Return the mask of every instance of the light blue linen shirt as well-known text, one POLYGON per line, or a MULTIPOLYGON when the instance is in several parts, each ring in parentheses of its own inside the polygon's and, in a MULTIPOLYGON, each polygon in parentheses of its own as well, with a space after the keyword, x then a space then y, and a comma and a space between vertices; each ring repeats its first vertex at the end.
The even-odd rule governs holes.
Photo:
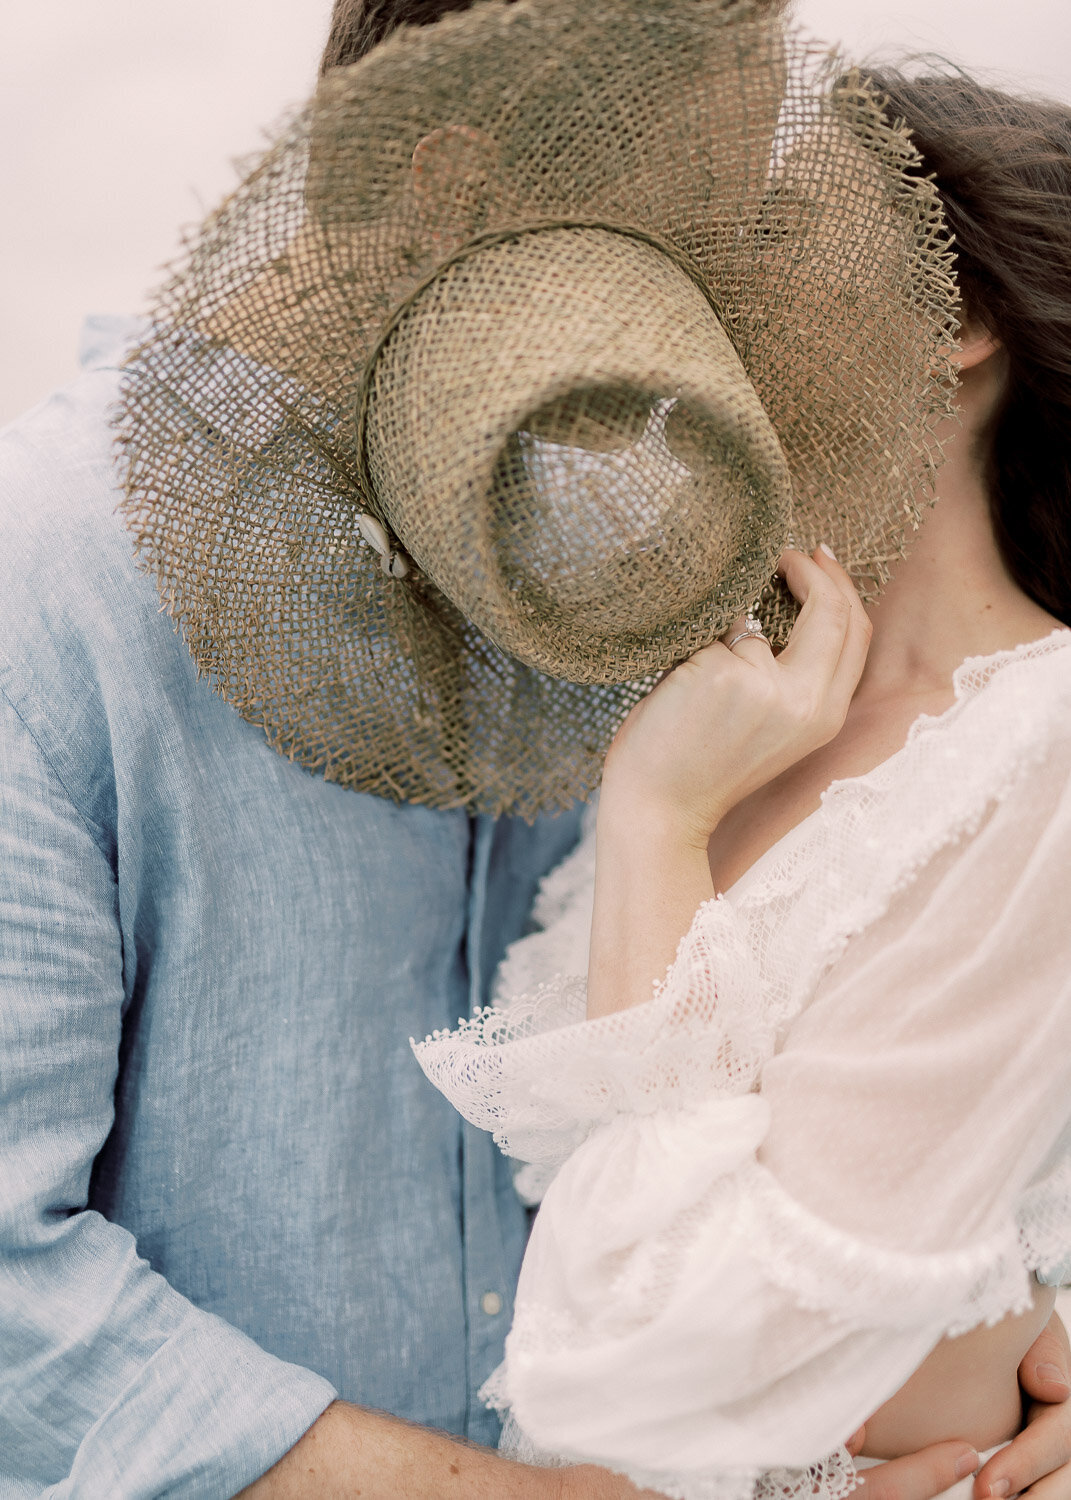
POLYGON ((0 1496, 227 1497, 255 1479, 291 1446, 335 1395, 491 1442, 497 1427, 474 1393, 499 1359, 525 1236, 525 1215, 491 1139, 461 1123, 413 1062, 407 1039, 450 1024, 480 1002, 504 945, 522 932, 536 882, 575 842, 574 815, 528 825, 392 804, 331 786, 277 756, 196 673, 116 517, 107 408, 116 395, 122 324, 92 324, 86 373, 0 435, 0 1496))

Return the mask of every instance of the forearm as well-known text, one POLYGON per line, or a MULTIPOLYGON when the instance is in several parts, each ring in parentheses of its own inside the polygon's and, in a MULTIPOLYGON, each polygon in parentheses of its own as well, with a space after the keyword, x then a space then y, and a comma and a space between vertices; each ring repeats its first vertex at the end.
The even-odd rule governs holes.
POLYGON ((115 872, 21 722, 0 699, 0 859, 4 888, 0 914, 0 1356, 0 1492, 13 1481, 79 1500, 146 1500, 153 1495, 233 1494, 287 1451, 336 1395, 326 1379, 267 1353, 239 1330, 187 1300, 145 1261, 130 1231, 87 1208, 92 1164, 112 1129, 124 999, 124 961, 115 872))
POLYGON ((726 814, 744 798, 835 737, 841 729, 866 657, 871 630, 854 585, 827 549, 818 548, 812 558, 788 550, 778 566, 803 608, 788 644, 776 659, 767 642, 729 638, 736 651, 719 642, 704 648, 674 669, 629 712, 608 753, 600 796, 597 873, 589 982, 588 1016, 595 1017, 649 1000, 653 984, 662 978, 700 905, 714 895, 707 854, 710 836, 726 814))
POLYGON ((650 1000, 654 984, 663 977, 700 906, 715 895, 705 844, 688 838, 665 822, 635 806, 619 806, 612 797, 604 797, 599 810, 595 896, 588 980, 588 1016, 593 1018, 650 1000))
POLYGON ((497 1453, 382 1414, 339 1402, 332 1404, 288 1454, 241 1495, 249 1500, 331 1500, 350 1495, 367 1500, 523 1500, 621 1500, 639 1493, 624 1481, 594 1467, 536 1468, 511 1462, 497 1453))
POLYGON ((331 1385, 312 1372, 273 1357, 224 1321, 191 1305, 136 1256, 130 1235, 93 1214, 68 1219, 56 1241, 0 1257, 0 1493, 16 1474, 44 1489, 62 1479, 57 1495, 77 1495, 82 1500, 146 1500, 153 1495, 232 1494, 284 1454, 333 1399, 331 1385))

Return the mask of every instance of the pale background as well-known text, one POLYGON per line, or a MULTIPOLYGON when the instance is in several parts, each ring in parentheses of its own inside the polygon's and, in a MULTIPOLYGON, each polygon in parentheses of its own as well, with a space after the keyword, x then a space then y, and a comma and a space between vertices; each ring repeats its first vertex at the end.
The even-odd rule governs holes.
MULTIPOLYGON (((73 374, 80 322, 87 312, 137 312, 176 246, 178 226, 197 221, 234 182, 233 160, 262 143, 262 129, 311 91, 331 0, 48 0, 3 0, 0 10, 0 191, 4 222, 0 256, 0 421, 6 420, 73 374)), ((992 75, 1071 99, 1071 7, 1066 0, 797 0, 797 20, 817 38, 844 44, 853 56, 932 50, 992 75)))

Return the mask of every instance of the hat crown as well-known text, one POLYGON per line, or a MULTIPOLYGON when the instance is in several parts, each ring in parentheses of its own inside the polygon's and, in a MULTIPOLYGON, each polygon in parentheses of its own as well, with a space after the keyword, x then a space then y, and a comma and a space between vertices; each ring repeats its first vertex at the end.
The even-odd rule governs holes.
POLYGON ((709 637, 712 622, 756 598, 770 576, 790 520, 791 483, 777 436, 705 293, 673 256, 643 236, 575 225, 496 237, 454 260, 405 308, 371 367, 365 436, 371 487, 401 544, 459 611, 494 643, 528 666, 574 682, 622 683, 680 659, 709 637))

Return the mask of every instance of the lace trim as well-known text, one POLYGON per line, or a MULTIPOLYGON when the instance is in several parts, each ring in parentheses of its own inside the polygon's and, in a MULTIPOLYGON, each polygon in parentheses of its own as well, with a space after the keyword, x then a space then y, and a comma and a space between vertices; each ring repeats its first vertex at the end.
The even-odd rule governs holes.
MULTIPOLYGON (((802 1305, 831 1311, 846 1327, 916 1326, 919 1321, 935 1323, 952 1337, 982 1322, 994 1323, 1008 1313, 1026 1311, 1031 1301, 1028 1272, 1061 1257, 1071 1239, 1071 1162, 1066 1159, 1025 1195, 1019 1222, 981 1244, 948 1254, 931 1256, 896 1252, 865 1243, 817 1218, 787 1196, 762 1166, 753 1165, 734 1175, 748 1179, 741 1192, 743 1232, 765 1273, 802 1305)), ((844 1448, 803 1469, 667 1472, 612 1465, 635 1485, 677 1500, 845 1500, 860 1480, 844 1448)), ((511 1413, 507 1364, 501 1365, 480 1390, 481 1398, 504 1416, 504 1451, 524 1462, 546 1465, 591 1462, 592 1454, 577 1452, 550 1454, 530 1441, 511 1413)), ((538 1319, 545 1335, 549 1331, 546 1319, 538 1319)), ((567 1342, 572 1329, 558 1330, 567 1342)))
POLYGON ((678 951, 678 958, 655 1000, 627 1011, 584 1022, 584 984, 575 980, 546 985, 508 1006, 483 1009, 452 1032, 436 1032, 412 1048, 428 1077, 473 1124, 490 1131, 503 1150, 528 1162, 559 1163, 596 1127, 619 1115, 688 1110, 714 1099, 750 1092, 775 1040, 771 1020, 764 1014, 759 972, 736 912, 720 897, 705 904, 678 951))
MULTIPOLYGON (((846 1330, 932 1328, 949 1337, 1030 1309, 1030 1271, 1044 1272, 1062 1264, 1071 1241, 1071 1161, 1066 1160, 1025 1194, 1014 1217, 992 1236, 954 1251, 927 1253, 892 1249, 861 1238, 817 1216, 784 1191, 767 1169, 753 1160, 732 1168, 726 1151, 721 1172, 714 1165, 690 1204, 673 1206, 669 1222, 651 1222, 649 1207, 634 1233, 657 1236, 653 1265, 632 1267, 629 1285, 621 1282, 615 1292, 620 1304, 620 1333, 626 1331, 634 1307, 642 1308, 644 1317, 657 1316, 664 1288, 675 1283, 675 1270, 667 1261, 690 1254, 696 1234, 719 1224, 731 1224, 768 1281, 786 1293, 798 1306, 828 1315, 846 1330)), ((552 1339, 563 1348, 583 1344, 584 1328, 551 1318, 547 1310, 520 1309, 518 1320, 532 1322, 542 1348, 552 1339)), ((672 1137, 663 1144, 676 1163, 687 1164, 672 1137)), ((619 1222, 614 1222, 615 1239, 628 1239, 619 1222)), ((713 1126, 705 1138, 717 1138, 713 1126)))
MULTIPOLYGON (((822 796, 820 807, 797 827, 805 836, 798 842, 789 835, 789 846, 783 858, 774 857, 760 881, 746 881, 746 890, 733 903, 746 910, 767 904, 776 897, 796 888, 804 877, 798 866, 811 847, 822 842, 821 836, 832 818, 846 815, 870 798, 886 796, 900 782, 912 779, 905 763, 922 744, 954 726, 987 686, 1007 666, 1046 660, 1071 646, 1071 629, 1058 628, 1042 639, 984 657, 967 658, 953 674, 954 703, 940 715, 920 715, 911 726, 905 745, 869 772, 832 782, 822 796)), ((1039 699, 1025 693, 1025 714, 1018 717, 1023 733, 1017 740, 1039 737, 1049 715, 1038 724, 1039 699)), ((910 869, 913 876, 940 849, 922 850, 910 869)), ((955 780, 962 789, 969 769, 961 765, 955 780)), ((982 771, 996 769, 988 756, 979 758, 982 771)), ((944 843, 969 830, 963 824, 944 843)), ((1009 791, 1019 778, 1013 775, 1004 789, 1009 791)), ((868 849, 876 846, 873 838, 865 840, 868 849)))
MULTIPOLYGON (((723 1142, 721 1170, 696 1159, 692 1174, 680 1142, 669 1136, 660 1143, 682 1178, 691 1176, 693 1190, 661 1205, 663 1213, 652 1217, 650 1204, 637 1211, 643 1222, 631 1223, 621 1204, 607 1226, 616 1244, 649 1237, 648 1251, 615 1283, 616 1313, 612 1330, 616 1337, 629 1332, 638 1311, 642 1322, 658 1315, 667 1291, 677 1284, 677 1263, 693 1252, 698 1235, 717 1238, 720 1226, 731 1226, 766 1279, 800 1307, 825 1314, 845 1331, 930 1327, 936 1336, 952 1336, 1030 1309, 1030 1272, 1057 1265, 1071 1243, 1071 1164, 1067 1160, 1026 1194, 1015 1217, 985 1239, 949 1252, 927 1253, 893 1249, 861 1238, 814 1214, 784 1191, 767 1169, 752 1159, 740 1162, 752 1149, 751 1141, 723 1142)), ((580 1324, 544 1307, 519 1307, 515 1328, 543 1349, 581 1348, 590 1333, 580 1324)), ((747 1133, 749 1120, 739 1119, 721 1128, 722 1135, 747 1133)), ((717 1121, 711 1121, 703 1139, 718 1139, 717 1121)), ((599 1337, 607 1335, 606 1317, 601 1318, 599 1337)))
MULTIPOLYGON (((753 1468, 708 1470, 686 1473, 602 1464, 626 1478, 640 1490, 652 1491, 668 1500, 845 1500, 861 1482, 848 1451, 842 1447, 818 1462, 801 1469, 780 1468, 764 1471, 753 1468)), ((591 1456, 577 1452, 551 1453, 535 1444, 517 1423, 499 1386, 500 1371, 494 1373, 479 1393, 487 1404, 503 1413, 503 1433, 499 1450, 519 1462, 546 1468, 592 1462, 591 1456)))
MULTIPOLYGON (((1048 1246, 1060 1254, 1071 1238, 1071 1163, 1066 1161, 1027 1194, 1018 1232, 1013 1224, 983 1243, 949 1254, 931 1256, 896 1252, 862 1242, 824 1222, 788 1198, 764 1169, 755 1165, 733 1175, 748 1178, 739 1194, 743 1217, 742 1231, 765 1273, 803 1305, 831 1311, 845 1327, 910 1327, 927 1321, 953 1337, 982 1322, 994 1323, 1010 1312, 1025 1311, 1031 1300, 1027 1270, 1045 1265, 1048 1246), (1038 1224, 1045 1226, 1042 1243, 1034 1238, 1038 1224)), ((512 1415, 507 1364, 501 1365, 480 1390, 481 1399, 504 1415, 504 1450, 524 1462, 540 1464, 599 1462, 626 1476, 636 1486, 678 1500, 845 1500, 860 1480, 844 1448, 803 1469, 737 1469, 665 1472, 606 1463, 604 1457, 573 1451, 550 1454, 531 1442, 512 1415)), ((534 1313, 544 1336, 554 1337, 553 1320, 534 1313)), ((556 1331, 568 1343, 576 1331, 564 1326, 556 1331)))
MULTIPOLYGON (((484 1013, 438 1048, 417 1048, 422 1064, 456 1101, 460 1076, 474 1108, 492 1114, 495 1135, 512 1149, 542 1120, 541 1160, 552 1160, 623 1108, 639 1115, 657 1109, 680 1111, 684 1101, 753 1088, 754 1071, 725 1066, 727 1057, 740 1057, 740 1027, 749 1039, 743 1050, 774 1051, 777 1030, 798 1012, 852 936, 882 917, 895 897, 940 850, 969 833, 1043 758, 1068 694, 1038 689, 1034 666, 1071 644, 1071 631, 1061 630, 1040 642, 964 663, 955 676, 956 702, 945 714, 918 720, 903 750, 868 775, 831 786, 805 834, 738 897, 704 905, 654 1000, 634 1011, 582 1025, 583 986, 578 980, 548 985, 508 1009, 484 1013), (904 784, 931 789, 911 821, 910 840, 883 848, 873 833, 889 793, 904 784), (826 914, 815 939, 812 902, 802 914, 785 901, 823 884, 826 914), (540 1049, 555 1023, 573 1055, 540 1049), (704 1058, 699 1073, 689 1071, 681 1037, 704 1058), (703 966, 712 978, 697 1008, 693 986, 703 966), (757 1029, 747 1030, 748 1010, 765 1012, 757 1029), (970 715, 970 735, 945 733, 970 715), (680 1092, 679 1065, 694 1087, 680 1092), (978 696, 1000 674, 1000 690, 978 696)), ((866 1244, 807 1212, 754 1160, 713 1182, 703 1207, 741 1178, 737 1200, 747 1240, 767 1277, 804 1306, 830 1311, 851 1326, 932 1324, 952 1334, 1024 1308, 1030 1299, 1027 1271, 1060 1265, 1071 1240, 1071 1161, 1066 1157, 1021 1199, 1018 1224, 961 1251, 927 1257, 866 1244)), ((844 1500, 859 1481, 844 1449, 805 1470, 684 1472, 621 1471, 636 1485, 682 1500, 844 1500)), ((508 1416, 509 1451, 534 1462, 591 1462, 591 1454, 542 1455, 508 1416)), ((509 1413, 508 1377, 503 1366, 484 1387, 485 1400, 509 1413)), ((558 907, 555 921, 569 921, 569 902, 558 907)))
POLYGON ((834 793, 858 785, 886 785, 900 756, 919 739, 952 726, 966 708, 996 676, 1009 666, 1025 662, 1044 660, 1071 646, 1071 628, 1057 627, 1046 637, 985 656, 968 657, 955 670, 952 681, 954 702, 938 715, 920 714, 910 727, 905 746, 867 773, 833 782, 827 792, 834 793))
POLYGON ((986 658, 969 659, 956 673, 957 700, 943 715, 920 717, 901 750, 866 775, 831 784, 804 837, 790 846, 762 877, 731 901, 748 925, 755 951, 778 954, 780 961, 768 965, 763 981, 782 1028, 793 1020, 853 939, 886 915, 894 900, 940 852, 977 831, 986 816, 1043 762, 1057 722, 1065 724, 1071 703, 1070 683, 1054 698, 1038 689, 1031 669, 1071 645, 1071 630, 1059 630, 1043 640, 986 658), (910 837, 906 839, 887 805, 902 786, 911 786, 913 799, 910 837), (792 923, 800 908, 785 912, 784 906, 806 889, 810 894, 804 923, 792 923), (950 733, 973 710, 969 734, 950 733), (1014 664, 1028 669, 1021 672, 1003 671, 1014 664), (989 694, 980 691, 996 679, 989 694))
MULTIPOLYGON (((586 975, 595 870, 595 826, 597 811, 597 793, 583 813, 580 839, 574 851, 542 879, 532 910, 532 919, 538 929, 508 946, 494 981, 494 1002, 507 1006, 511 997, 534 992, 549 975, 586 975)), ((579 1019, 584 1015, 582 1001, 579 1019)))
MULTIPOLYGON (((1058 625, 1046 636, 994 653, 966 658, 953 675, 953 687, 957 701, 967 699, 976 694, 999 672, 1008 665, 1028 659, 1041 659, 1071 645, 1071 629, 1058 625)), ((923 716, 923 723, 935 716, 923 716)))
MULTIPOLYGON (((1029 1310, 1031 1297, 1028 1271, 1038 1264, 1018 1225, 1012 1221, 988 1239, 955 1251, 931 1254, 898 1251, 864 1241, 820 1218, 788 1195, 765 1168, 756 1163, 744 1170, 739 1210, 750 1253, 761 1265, 765 1275, 803 1307, 827 1312, 846 1328, 913 1328, 930 1324, 951 1337, 983 1323, 992 1325, 1008 1314, 1029 1310)), ((1064 1244, 1071 1226, 1071 1201, 1064 1201, 1064 1244)))
POLYGON ((1071 1156, 1064 1155, 1046 1176, 1029 1187, 1020 1201, 1017 1215, 1021 1255, 1025 1265, 1042 1276, 1063 1280, 1071 1275, 1071 1156))
POLYGON ((806 836, 737 898, 716 898, 700 908, 652 1002, 585 1023, 583 981, 561 979, 509 1004, 484 1010, 452 1032, 436 1032, 413 1048, 427 1075, 468 1120, 493 1133, 504 1152, 546 1165, 561 1161, 598 1125, 620 1112, 686 1108, 718 1092, 736 1094, 753 1087, 761 1065, 853 937, 874 924, 935 854, 979 827, 988 812, 1043 761, 1056 724, 1067 721, 1067 684, 1056 694, 1036 681, 1039 665, 1071 643, 1071 631, 1058 631, 1042 642, 962 667, 957 690, 964 696, 942 716, 922 723, 903 750, 870 775, 831 786, 806 836), (904 784, 912 788, 913 809, 909 839, 888 802, 904 784), (969 734, 946 732, 970 713, 969 734))

